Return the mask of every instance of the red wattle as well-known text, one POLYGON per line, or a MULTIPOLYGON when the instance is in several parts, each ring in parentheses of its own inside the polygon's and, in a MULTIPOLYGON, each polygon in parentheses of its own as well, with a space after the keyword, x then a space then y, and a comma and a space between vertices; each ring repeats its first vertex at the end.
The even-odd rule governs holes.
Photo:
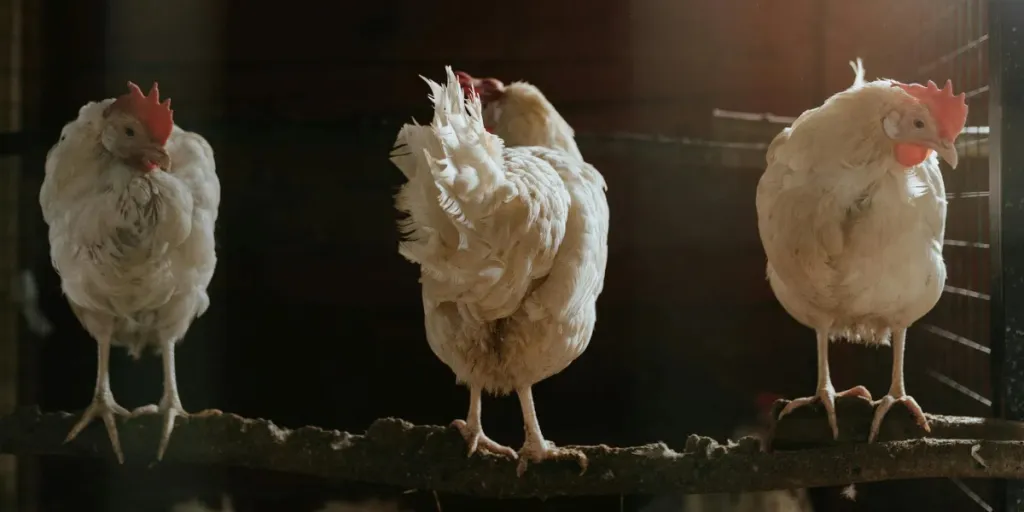
POLYGON ((921 163, 930 156, 932 150, 926 147, 913 144, 901 143, 896 143, 894 150, 894 156, 898 163, 906 167, 913 167, 921 163))

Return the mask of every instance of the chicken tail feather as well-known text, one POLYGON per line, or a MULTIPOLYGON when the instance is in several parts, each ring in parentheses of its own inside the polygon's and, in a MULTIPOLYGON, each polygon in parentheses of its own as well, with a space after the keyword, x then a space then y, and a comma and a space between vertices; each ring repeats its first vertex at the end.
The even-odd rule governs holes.
POLYGON ((851 87, 859 87, 865 84, 865 71, 861 57, 857 57, 855 61, 850 61, 849 63, 855 74, 855 79, 851 87))
POLYGON ((440 226, 450 226, 457 232, 459 248, 464 248, 477 223, 485 219, 499 207, 516 195, 516 185, 505 177, 504 142, 484 128, 482 104, 476 95, 467 99, 451 67, 446 67, 447 83, 442 85, 423 77, 431 90, 430 98, 434 105, 434 115, 431 125, 406 124, 400 131, 390 156, 391 160, 409 180, 397 197, 397 207, 410 215, 399 224, 408 239, 401 247, 402 254, 413 261, 424 263, 426 253, 440 248, 438 237, 444 237, 446 229, 440 226))
POLYGON ((439 198, 443 207, 455 218, 461 218, 460 222, 469 224, 484 217, 515 195, 515 186, 505 177, 504 144, 501 138, 487 132, 484 126, 481 100, 475 95, 465 99, 463 90, 451 68, 446 66, 447 84, 443 86, 424 78, 432 90, 431 98, 435 107, 434 117, 431 128, 442 149, 441 155, 429 154, 427 158, 434 181, 440 192, 439 198))

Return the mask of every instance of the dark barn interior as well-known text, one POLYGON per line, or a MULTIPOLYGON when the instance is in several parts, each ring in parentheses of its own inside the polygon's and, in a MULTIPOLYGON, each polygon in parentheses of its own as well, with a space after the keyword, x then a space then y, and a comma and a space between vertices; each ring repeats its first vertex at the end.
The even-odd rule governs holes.
MULTIPOLYGON (((112 96, 129 79, 143 85, 155 80, 174 101, 176 123, 204 135, 215 149, 223 196, 217 228, 218 263, 209 312, 195 323, 178 352, 179 385, 186 410, 216 408, 290 427, 309 425, 359 432, 378 417, 397 416, 417 424, 446 424, 465 413, 466 393, 425 343, 417 268, 398 256, 393 196, 403 177, 386 159, 398 128, 411 117, 429 121, 428 90, 418 75, 440 80, 446 67, 538 85, 576 131, 582 153, 606 176, 611 214, 608 274, 591 347, 568 369, 536 386, 538 413, 555 443, 633 445, 662 440, 678 446, 693 432, 726 439, 738 425, 755 422, 758 392, 805 397, 815 381, 814 336, 784 313, 767 285, 753 198, 770 139, 797 116, 853 82, 848 62, 862 56, 869 78, 953 81, 969 95, 970 115, 958 170, 944 169, 949 205, 946 238, 947 288, 938 306, 911 330, 907 361, 908 387, 928 413, 1003 416, 995 341, 991 241, 989 139, 991 94, 989 5, 999 0, 788 0, 591 1, 584 9, 573 3, 530 0, 475 9, 463 3, 398 1, 349 5, 297 0, 284 4, 230 0, 79 0, 8 0, 0 5, 5 35, 3 100, 9 144, 1 147, 0 295, 18 273, 28 269, 38 282, 40 309, 54 327, 48 337, 34 333, 16 302, 0 307, 0 403, 80 412, 95 374, 95 344, 71 313, 49 260, 46 232, 37 201, 46 150, 83 103, 112 96)), ((130 462, 122 467, 84 458, 6 457, 0 469, 6 483, 1 510, 169 510, 173 503, 197 496, 214 504, 227 492, 238 511, 312 511, 328 499, 394 498, 407 510, 436 510, 432 494, 231 468, 130 462)), ((816 511, 999 510, 1006 490, 999 482, 942 479, 861 484, 856 502, 843 499, 839 488, 811 489, 816 511)), ((443 511, 644 511, 650 496, 484 500, 441 494, 443 511)), ((837 343, 831 350, 836 389, 862 383, 878 395, 888 386, 891 350, 837 343)), ((120 349, 112 355, 112 387, 129 409, 160 397, 159 357, 134 362, 120 349)), ((522 422, 515 398, 487 398, 484 419, 490 436, 514 446, 522 440, 522 422)))

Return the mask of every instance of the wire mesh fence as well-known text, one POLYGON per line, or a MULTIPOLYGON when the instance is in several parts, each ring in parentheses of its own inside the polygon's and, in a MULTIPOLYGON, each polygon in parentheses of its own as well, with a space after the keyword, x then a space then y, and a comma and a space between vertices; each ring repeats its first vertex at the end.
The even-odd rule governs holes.
POLYGON ((935 12, 935 19, 923 24, 921 33, 913 35, 915 63, 903 79, 921 82, 932 80, 939 84, 951 79, 957 91, 965 93, 969 109, 968 122, 958 141, 961 164, 954 170, 943 164, 948 206, 944 255, 947 265, 947 280, 945 292, 936 307, 918 326, 919 336, 929 344, 928 356, 923 359, 926 374, 952 392, 949 401, 942 401, 943 412, 984 416, 992 413, 990 314, 990 265, 988 134, 988 37, 987 0, 951 0, 935 12))
MULTIPOLYGON (((925 21, 901 35, 902 47, 912 49, 909 53, 888 52, 891 68, 902 70, 895 78, 903 81, 924 83, 930 80, 941 86, 947 80, 951 80, 957 93, 964 92, 969 109, 967 124, 958 140, 959 166, 954 170, 943 162, 942 168, 947 200, 947 220, 943 253, 947 268, 947 280, 944 293, 933 310, 913 328, 912 355, 908 359, 908 380, 920 382, 923 389, 913 390, 931 412, 979 416, 993 416, 993 367, 991 325, 991 272, 989 154, 989 0, 945 0, 921 5, 916 17, 925 21)), ((994 510, 995 487, 993 482, 952 480, 951 495, 968 510, 994 510)))
MULTIPOLYGON (((993 369, 1002 363, 994 358, 993 335, 992 230, 989 143, 990 125, 989 6, 994 0, 909 0, 901 8, 915 11, 899 18, 924 20, 896 35, 905 51, 895 52, 887 45, 865 55, 869 68, 878 60, 883 66, 898 70, 891 78, 916 82, 952 80, 956 93, 965 92, 970 110, 967 124, 957 143, 961 162, 956 170, 943 166, 948 206, 944 253, 948 274, 945 292, 933 311, 913 328, 907 363, 908 379, 920 379, 910 383, 911 390, 929 412, 992 417, 998 390, 993 388, 993 369)), ((582 142, 598 145, 610 152, 619 144, 672 147, 685 163, 754 169, 763 164, 764 145, 780 128, 778 119, 748 119, 736 112, 716 111, 714 125, 730 135, 714 136, 715 143, 621 136, 581 137, 582 142), (737 120, 751 123, 749 136, 735 137, 737 120)), ((8 299, 17 272, 17 197, 20 157, 0 157, 0 413, 16 398, 15 380, 4 377, 15 374, 17 313, 8 299)), ((17 1, 0 3, 0 26, 13 28, 0 33, 0 132, 18 130, 20 105, 17 1)), ((995 488, 990 482, 952 481, 947 488, 956 510, 993 510, 995 488)), ((10 470, 0 458, 0 480, 10 470)))
MULTIPOLYGON (((922 2, 912 0, 899 4, 908 18, 922 20, 916 27, 879 37, 874 47, 869 42, 865 58, 869 68, 887 69, 892 78, 907 82, 936 82, 940 87, 948 78, 957 93, 964 92, 969 106, 968 121, 958 140, 959 165, 955 170, 942 162, 948 208, 943 252, 948 271, 945 291, 935 308, 913 328, 907 362, 908 386, 929 412, 987 417, 997 415, 992 406, 998 392, 994 387, 994 368, 1003 363, 993 356, 992 316, 993 286, 991 230, 989 136, 990 130, 989 5, 1000 0, 948 0, 922 2)), ((763 146, 792 119, 773 119, 769 116, 715 110, 713 126, 716 141, 751 142, 751 147, 714 147, 714 155, 723 155, 717 164, 729 168, 728 161, 742 159, 741 167, 756 167, 763 162, 763 146), (749 154, 750 158, 739 159, 740 153, 749 154)), ((992 510, 998 501, 994 482, 953 480, 943 490, 956 510, 992 510)))

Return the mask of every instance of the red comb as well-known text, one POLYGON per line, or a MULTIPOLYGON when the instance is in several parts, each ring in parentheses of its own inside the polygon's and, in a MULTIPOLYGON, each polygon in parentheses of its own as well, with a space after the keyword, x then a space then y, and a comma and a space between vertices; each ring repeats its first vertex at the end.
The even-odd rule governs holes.
POLYGON ((166 99, 162 104, 159 100, 159 93, 158 84, 154 82, 148 95, 144 96, 137 85, 130 81, 127 83, 129 92, 117 98, 112 107, 119 108, 137 118, 147 129, 152 139, 162 145, 166 143, 173 128, 173 112, 170 108, 172 100, 166 99))
POLYGON ((964 93, 954 96, 951 80, 947 80, 943 88, 939 89, 933 81, 928 81, 927 87, 919 84, 904 84, 896 82, 903 90, 923 103, 928 107, 939 126, 939 135, 942 139, 950 141, 956 138, 963 129, 966 123, 968 110, 964 93))
POLYGON ((457 78, 459 83, 463 90, 464 94, 468 99, 471 95, 474 90, 474 84, 475 80, 472 76, 467 73, 461 71, 457 71, 454 73, 457 78))

